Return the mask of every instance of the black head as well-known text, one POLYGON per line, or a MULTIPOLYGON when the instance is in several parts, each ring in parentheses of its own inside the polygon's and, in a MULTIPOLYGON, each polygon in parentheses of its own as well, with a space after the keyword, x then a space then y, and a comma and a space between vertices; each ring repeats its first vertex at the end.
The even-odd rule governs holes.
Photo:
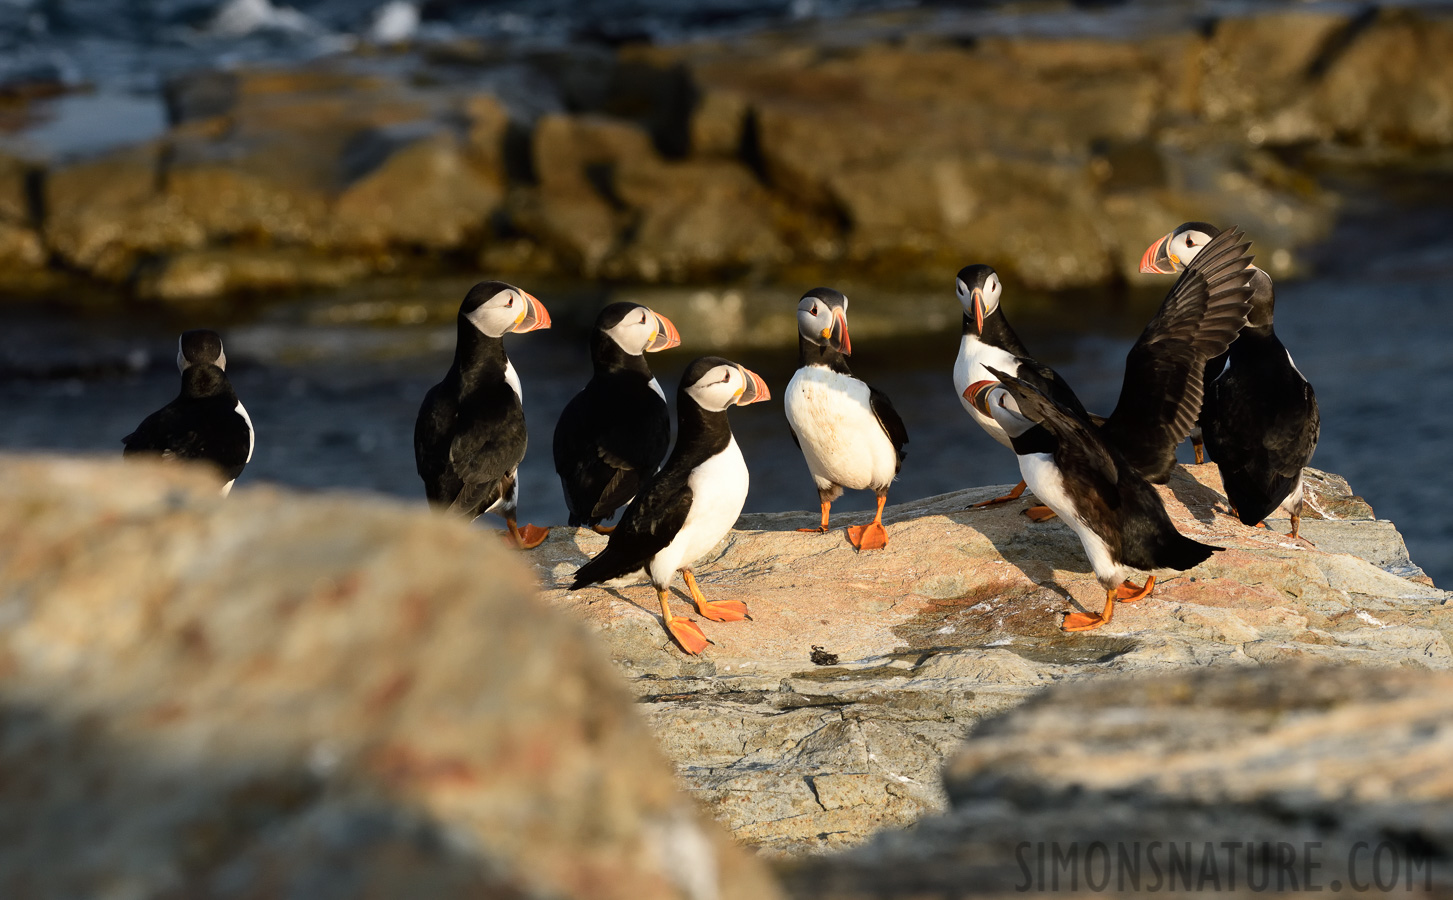
POLYGON ((741 406, 770 399, 770 391, 760 376, 740 365, 720 357, 702 357, 693 361, 683 374, 678 391, 678 408, 687 400, 706 411, 719 413, 734 405, 741 406))
POLYGON ((1149 274, 1173 274, 1182 270, 1191 262, 1204 246, 1221 233, 1221 229, 1204 222, 1186 222, 1156 241, 1143 254, 1139 271, 1149 274))
POLYGON ((632 356, 639 356, 647 352, 656 352, 678 346, 681 341, 679 333, 675 327, 667 318, 643 305, 629 302, 616 302, 605 307, 598 316, 595 326, 596 334, 608 337, 625 353, 632 356))
POLYGON ((966 321, 972 321, 976 333, 983 334, 984 321, 999 310, 1002 288, 999 277, 992 267, 980 264, 966 266, 958 272, 955 286, 956 294, 964 310, 966 321))
POLYGON ((226 357, 220 337, 215 331, 204 329, 183 331, 179 339, 177 361, 179 371, 185 372, 189 366, 202 363, 214 365, 225 371, 226 357))
POLYGON ((522 333, 550 327, 551 321, 548 313, 538 299, 520 288, 498 281, 480 282, 471 288, 461 304, 459 316, 482 334, 492 338, 499 338, 509 332, 522 333))
POLYGON ((191 398, 204 398, 227 395, 232 391, 224 371, 219 366, 209 363, 199 362, 188 365, 182 372, 182 395, 191 398))
POLYGON ((797 307, 797 322, 800 337, 811 344, 827 348, 845 355, 851 355, 851 346, 846 319, 846 312, 849 302, 846 296, 832 288, 816 288, 803 295, 797 307))

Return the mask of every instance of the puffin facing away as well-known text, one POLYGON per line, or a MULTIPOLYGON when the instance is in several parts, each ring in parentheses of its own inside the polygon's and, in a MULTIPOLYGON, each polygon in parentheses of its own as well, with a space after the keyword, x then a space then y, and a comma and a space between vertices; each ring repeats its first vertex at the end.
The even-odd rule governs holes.
POLYGON ((590 339, 593 375, 587 385, 569 401, 558 420, 553 439, 554 463, 562 483, 571 527, 588 526, 603 534, 611 529, 600 525, 635 495, 643 479, 657 472, 670 444, 670 419, 665 397, 643 356, 680 345, 680 336, 673 324, 662 315, 636 303, 620 302, 604 307, 597 319, 590 339))
MULTIPOLYGON (((1246 325, 1225 353, 1207 363, 1205 398, 1200 419, 1203 438, 1221 474, 1229 505, 1243 524, 1255 526, 1280 509, 1291 519, 1290 537, 1298 538, 1304 495, 1302 476, 1314 453, 1319 439, 1320 419, 1315 393, 1274 331, 1274 289, 1270 276, 1256 267, 1252 280, 1251 311, 1246 325)), ((1183 224, 1148 247, 1141 264, 1141 272, 1171 274, 1190 264, 1221 231, 1207 223, 1192 222, 1183 224)))
POLYGON ((220 491, 225 497, 252 456, 256 437, 250 418, 235 393, 225 373, 226 355, 219 335, 212 330, 198 329, 180 335, 177 362, 181 375, 181 390, 177 398, 144 419, 132 433, 122 438, 124 456, 158 455, 166 459, 204 460, 217 465, 226 480, 220 491))
MULTIPOLYGON (((960 269, 955 282, 956 294, 963 308, 962 338, 953 373, 955 389, 965 410, 994 439, 1009 448, 1012 442, 996 421, 980 412, 966 397, 970 385, 992 380, 987 368, 991 366, 1031 382, 1060 402, 1079 413, 1087 415, 1076 395, 1054 369, 1034 361, 1025 346, 1010 325, 1001 307, 1002 283, 994 268, 977 263, 960 269)), ((989 507, 1018 499, 1027 485, 1021 480, 1008 494, 975 504, 973 508, 989 507)), ((1026 515, 1034 521, 1045 521, 1054 515, 1046 505, 1026 509, 1026 515)))
POLYGON ((1050 398, 1033 385, 990 367, 997 383, 987 382, 973 394, 972 401, 983 414, 993 417, 1009 436, 1028 487, 1053 510, 1079 537, 1099 582, 1106 591, 1105 607, 1099 616, 1075 612, 1066 616, 1062 627, 1069 632, 1095 629, 1111 620, 1115 601, 1133 602, 1151 594, 1156 577, 1150 573, 1141 586, 1127 580, 1133 571, 1184 570, 1199 564, 1220 548, 1202 544, 1180 534, 1174 527, 1157 492, 1087 418, 1050 398))
POLYGON ((804 295, 798 303, 799 367, 785 391, 784 405, 793 438, 802 451, 820 496, 821 525, 800 532, 827 532, 830 506, 845 488, 874 490, 878 509, 872 523, 848 528, 848 538, 857 550, 886 548, 887 535, 881 521, 888 488, 900 470, 908 440, 906 428, 886 395, 851 375, 846 358, 852 352, 845 315, 849 299, 835 289, 817 288, 804 295))
POLYGON ((454 361, 443 380, 427 392, 416 420, 414 443, 417 470, 424 483, 427 498, 432 505, 472 520, 487 512, 497 512, 505 518, 511 542, 525 550, 540 545, 549 529, 515 523, 518 500, 517 469, 525 454, 527 442, 519 379, 505 352, 502 339, 506 333, 522 333, 550 327, 550 317, 540 301, 521 289, 495 280, 475 285, 462 302, 457 320, 457 340, 454 361))
POLYGON ((694 621, 671 614, 667 588, 680 570, 699 614, 715 621, 736 621, 746 618, 746 605, 739 601, 706 601, 691 570, 728 533, 742 511, 749 484, 748 470, 727 421, 727 409, 769 399, 770 393, 762 378, 742 366, 718 357, 705 357, 695 360, 684 373, 677 393, 678 433, 675 447, 661 470, 645 484, 626 509, 605 548, 577 571, 570 591, 617 579, 644 569, 657 592, 665 628, 687 654, 699 654, 709 642, 694 621))

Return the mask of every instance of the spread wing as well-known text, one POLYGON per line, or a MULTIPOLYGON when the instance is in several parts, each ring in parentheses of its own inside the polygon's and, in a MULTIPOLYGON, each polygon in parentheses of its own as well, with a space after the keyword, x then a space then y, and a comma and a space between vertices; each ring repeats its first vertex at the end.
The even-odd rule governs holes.
POLYGON ((577 571, 571 590, 620 577, 645 567, 654 555, 666 547, 684 525, 692 503, 693 493, 685 477, 657 477, 636 498, 624 513, 619 524, 611 534, 606 548, 577 571))
POLYGON ((1231 228, 1218 234, 1187 266, 1127 356, 1123 385, 1117 404, 1100 432, 1146 480, 1163 484, 1174 464, 1175 447, 1188 435, 1195 424, 1201 408, 1205 362, 1228 348, 1246 322, 1252 291, 1249 284, 1254 272, 1241 229, 1231 228))
POLYGON ((897 458, 895 472, 899 470, 906 455, 906 446, 909 442, 906 427, 887 395, 869 386, 871 410, 894 446, 897 458))

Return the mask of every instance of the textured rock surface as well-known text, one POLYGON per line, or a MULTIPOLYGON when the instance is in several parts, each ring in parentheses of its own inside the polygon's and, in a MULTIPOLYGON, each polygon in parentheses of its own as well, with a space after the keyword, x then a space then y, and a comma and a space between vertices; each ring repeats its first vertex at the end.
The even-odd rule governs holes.
POLYGON ((931 898, 1109 890, 1118 895, 1212 891, 1228 896, 1380 888, 1384 895, 1453 892, 1453 814, 1453 675, 1445 672, 1284 665, 1280 667, 1194 670, 1058 686, 976 730, 944 773, 953 810, 908 832, 888 834, 855 851, 799 864, 787 871, 794 897, 830 900, 931 898), (1296 859, 1284 872, 1277 854, 1296 859), (1173 851, 1185 861, 1178 869, 1170 865, 1173 851), (1110 856, 1088 850, 1098 841, 1110 856))
POLYGON ((754 899, 778 896, 769 875, 681 795, 632 704, 584 628, 532 601, 526 572, 494 536, 394 504, 243 489, 224 503, 205 474, 138 465, 0 457, 0 771, 0 894, 7 898, 508 897, 754 899))
MULTIPOLYGON (((1245 528, 1223 513, 1213 465, 1179 473, 1161 492, 1175 521, 1186 534, 1227 549, 1193 571, 1160 582, 1151 600, 1118 608, 1111 624, 1093 633, 1065 634, 1058 623, 1075 601, 1097 611, 1104 600, 1076 538, 1062 522, 1031 524, 1021 513, 1027 502, 968 512, 964 507, 1002 492, 1000 487, 979 488, 888 508, 889 550, 855 555, 840 527, 821 537, 793 532, 815 522, 815 513, 745 516, 698 576, 708 598, 746 600, 753 622, 701 624, 715 645, 693 660, 667 642, 649 586, 563 591, 577 565, 606 542, 594 533, 557 529, 533 557, 551 603, 575 610, 597 629, 636 693, 684 781, 741 840, 777 855, 819 851, 854 844, 875 830, 909 824, 946 806, 939 769, 952 750, 983 718, 1005 711, 1047 685, 1115 674, 1304 661, 1336 662, 1354 666, 1444 669, 1453 664, 1453 608, 1408 559, 1400 537, 1335 476, 1312 475, 1313 505, 1329 517, 1302 521, 1314 549, 1287 540, 1283 519, 1271 531, 1245 528), (813 664, 814 647, 837 658, 813 664)), ((690 610, 683 591, 675 597, 678 613, 690 610)))
POLYGON ((935 7, 917 12, 858 17, 675 47, 573 48, 570 53, 460 44, 378 61, 346 54, 297 67, 180 74, 166 88, 172 128, 156 140, 91 159, 54 161, 21 178, 43 220, 27 222, 14 214, 14 167, 0 162, 0 260, 31 270, 53 265, 168 301, 269 290, 284 284, 310 288, 379 271, 478 264, 501 276, 524 273, 675 283, 772 277, 814 281, 854 278, 935 285, 973 256, 1032 288, 1061 289, 1111 282, 1133 272, 1145 244, 1186 218, 1237 222, 1256 238, 1259 258, 1277 277, 1296 271, 1299 251, 1328 233, 1339 198, 1307 176, 1303 160, 1331 157, 1384 164, 1453 147, 1453 16, 1433 7, 1358 13, 1321 9, 1162 26, 1122 38, 982 34, 972 15, 935 7), (288 267, 240 263, 220 275, 198 277, 195 252, 234 252, 295 259, 288 267))

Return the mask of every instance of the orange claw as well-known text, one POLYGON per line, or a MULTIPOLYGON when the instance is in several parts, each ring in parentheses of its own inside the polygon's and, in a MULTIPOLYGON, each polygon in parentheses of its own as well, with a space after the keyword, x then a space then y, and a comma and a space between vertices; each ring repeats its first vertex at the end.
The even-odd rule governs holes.
POLYGON ((1027 487, 1026 481, 1021 480, 1008 494, 988 500, 973 504, 970 508, 978 509, 1009 502, 1018 499, 1023 493, 1027 487))
POLYGON ((1057 514, 1047 506, 1041 505, 1037 505, 1027 509, 1023 512, 1030 520, 1037 523, 1051 520, 1057 517, 1057 514))
POLYGON ((537 548, 545 540, 549 533, 550 528, 542 528, 528 524, 519 527, 514 519, 507 519, 506 522, 510 541, 516 548, 525 550, 537 548))
POLYGON ((1150 595, 1154 587, 1155 581, 1155 575, 1150 575, 1143 586, 1137 585, 1127 580, 1115 590, 1115 596, 1118 601, 1126 603, 1132 603, 1140 600, 1150 595))
POLYGON ((690 569, 683 569, 682 574, 699 614, 713 621, 739 621, 750 618, 745 604, 739 601, 708 601, 702 593, 690 569))

